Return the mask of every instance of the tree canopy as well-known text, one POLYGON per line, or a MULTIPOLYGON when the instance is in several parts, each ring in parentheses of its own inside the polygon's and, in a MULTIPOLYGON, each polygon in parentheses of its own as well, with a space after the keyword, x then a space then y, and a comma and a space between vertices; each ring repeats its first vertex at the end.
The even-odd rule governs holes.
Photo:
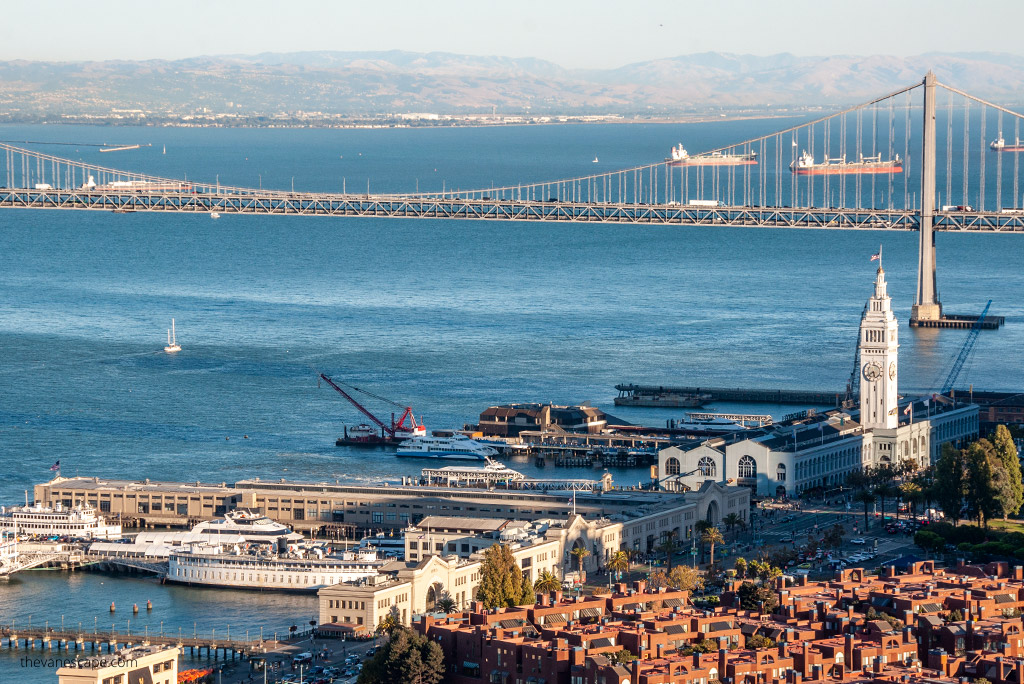
POLYGON ((389 684, 393 682, 407 682, 411 684, 438 684, 443 680, 445 672, 443 652, 438 644, 406 627, 397 627, 390 638, 365 665, 357 680, 359 684, 389 684))
POLYGON ((535 598, 533 585, 525 579, 510 549, 504 544, 494 544, 485 550, 481 569, 480 582, 477 592, 477 599, 483 602, 485 608, 504 607, 533 604, 535 598))

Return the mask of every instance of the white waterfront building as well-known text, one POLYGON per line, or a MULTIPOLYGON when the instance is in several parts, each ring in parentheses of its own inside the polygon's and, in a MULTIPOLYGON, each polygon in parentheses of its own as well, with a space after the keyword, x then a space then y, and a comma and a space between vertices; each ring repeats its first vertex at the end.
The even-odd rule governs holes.
POLYGON ((883 269, 879 266, 872 294, 862 317, 859 342, 861 380, 860 411, 836 409, 820 413, 810 412, 805 416, 766 427, 709 439, 697 444, 675 446, 660 450, 658 472, 660 487, 674 492, 698 488, 707 480, 748 487, 759 496, 795 496, 808 489, 820 487, 827 490, 843 484, 850 473, 871 466, 912 461, 921 469, 935 462, 945 442, 959 447, 978 437, 978 406, 947 398, 901 398, 898 393, 898 320, 894 316, 883 269))

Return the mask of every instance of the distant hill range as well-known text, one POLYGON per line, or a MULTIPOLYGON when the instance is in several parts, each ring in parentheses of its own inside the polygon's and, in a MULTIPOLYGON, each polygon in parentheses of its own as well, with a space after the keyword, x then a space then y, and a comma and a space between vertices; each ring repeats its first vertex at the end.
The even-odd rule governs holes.
POLYGON ((1024 88, 1024 57, 999 53, 929 54, 911 57, 875 56, 800 57, 785 53, 769 56, 705 53, 635 63, 613 69, 566 69, 544 60, 391 51, 383 52, 317 52, 208 56, 170 61, 39 62, 21 61, 0 62, 0 119, 11 121, 30 115, 54 116, 109 113, 113 110, 139 110, 168 115, 191 111, 230 112, 258 115, 300 111, 358 115, 412 112, 444 112, 569 113, 672 114, 707 110, 716 107, 735 109, 846 104, 867 99, 920 80, 929 67, 945 82, 1002 103, 1020 102, 1024 88))

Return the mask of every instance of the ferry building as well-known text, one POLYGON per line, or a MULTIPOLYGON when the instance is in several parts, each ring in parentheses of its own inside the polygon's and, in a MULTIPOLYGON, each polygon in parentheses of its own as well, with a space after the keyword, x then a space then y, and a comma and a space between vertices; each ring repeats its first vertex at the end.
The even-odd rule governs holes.
POLYGON ((959 448, 979 435, 979 407, 945 396, 916 399, 901 399, 898 393, 898 321, 894 315, 883 269, 879 267, 873 289, 862 317, 859 341, 861 384, 859 412, 837 409, 818 413, 811 411, 804 417, 762 428, 709 439, 696 446, 673 446, 659 452, 658 476, 662 488, 671 491, 697 490, 706 480, 748 487, 759 496, 795 496, 813 487, 828 489, 842 485, 850 473, 874 466, 910 462, 919 469, 931 465, 938 457, 943 444, 950 443, 959 448))

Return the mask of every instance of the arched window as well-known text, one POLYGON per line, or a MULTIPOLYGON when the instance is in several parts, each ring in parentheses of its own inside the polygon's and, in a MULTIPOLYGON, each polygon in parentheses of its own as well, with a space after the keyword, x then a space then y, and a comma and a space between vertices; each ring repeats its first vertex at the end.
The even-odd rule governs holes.
POLYGON ((710 457, 704 456, 699 459, 698 463, 699 475, 706 477, 716 477, 716 464, 710 457))
POLYGON ((743 455, 738 462, 738 476, 741 478, 752 478, 756 477, 757 468, 755 460, 748 455, 743 455))
POLYGON ((674 457, 669 457, 666 461, 666 475, 678 475, 680 472, 680 463, 678 459, 674 457))
POLYGON ((786 482, 786 468, 785 464, 780 463, 777 467, 777 482, 786 482))

